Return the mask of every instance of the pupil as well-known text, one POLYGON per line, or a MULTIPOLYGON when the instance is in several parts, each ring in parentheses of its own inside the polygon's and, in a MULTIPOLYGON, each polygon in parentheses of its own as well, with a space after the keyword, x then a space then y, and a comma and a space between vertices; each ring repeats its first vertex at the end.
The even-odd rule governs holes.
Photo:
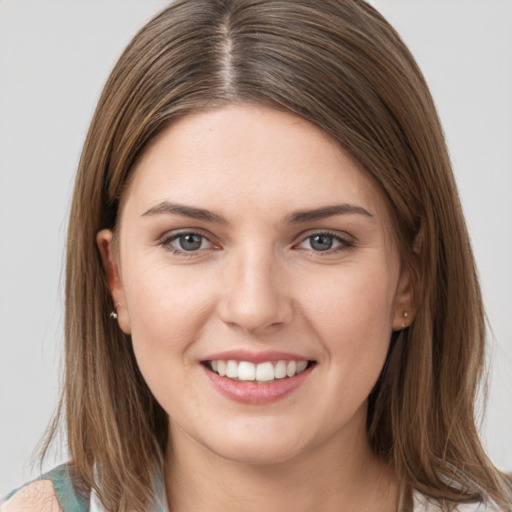
POLYGON ((311 244, 312 248, 317 251, 325 251, 331 248, 333 244, 333 238, 328 235, 315 235, 312 239, 311 244))
POLYGON ((183 250, 190 251, 198 250, 201 246, 202 241, 202 237, 198 235, 192 234, 187 235, 182 235, 179 239, 180 246, 183 250))

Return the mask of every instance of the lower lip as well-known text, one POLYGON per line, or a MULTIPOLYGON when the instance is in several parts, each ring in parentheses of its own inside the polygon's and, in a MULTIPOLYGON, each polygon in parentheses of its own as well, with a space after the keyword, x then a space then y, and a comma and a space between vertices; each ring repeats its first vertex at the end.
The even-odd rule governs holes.
POLYGON ((308 368, 299 374, 292 377, 281 379, 277 379, 271 382, 265 383, 260 383, 248 381, 238 381, 223 377, 203 366, 202 367, 212 386, 224 396, 230 399, 241 403, 250 404, 266 404, 278 401, 294 391, 301 386, 311 373, 313 367, 308 368))

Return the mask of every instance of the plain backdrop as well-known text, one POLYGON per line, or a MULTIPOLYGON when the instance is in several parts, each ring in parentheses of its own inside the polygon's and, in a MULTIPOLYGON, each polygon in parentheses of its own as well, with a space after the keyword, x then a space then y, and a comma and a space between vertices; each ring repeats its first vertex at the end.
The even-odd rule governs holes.
MULTIPOLYGON (((32 464, 32 454, 55 406, 59 385, 62 331, 63 250, 73 177, 90 118, 102 87, 117 57, 139 27, 169 2, 162 0, 0 0, 0 495, 39 472, 32 464)), ((394 24, 414 53, 429 83, 442 119, 474 246, 492 333, 489 403, 481 435, 494 462, 503 468, 512 469, 512 42, 512 1, 500 0, 373 0, 373 4, 394 24)), ((55 453, 55 460, 66 460, 66 453, 55 453)))

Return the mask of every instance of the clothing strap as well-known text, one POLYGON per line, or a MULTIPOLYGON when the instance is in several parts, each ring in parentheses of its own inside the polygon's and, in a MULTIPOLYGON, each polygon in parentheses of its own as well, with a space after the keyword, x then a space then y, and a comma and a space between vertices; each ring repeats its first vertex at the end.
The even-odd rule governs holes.
MULTIPOLYGON (((90 512, 89 507, 89 496, 83 494, 74 486, 72 476, 70 472, 70 468, 68 464, 63 464, 36 478, 30 483, 41 480, 50 480, 54 488, 57 499, 64 512, 90 512)), ((4 503, 23 487, 30 484, 25 485, 17 488, 12 491, 4 498, 0 500, 0 504, 4 503)))
POLYGON ((84 496, 74 485, 72 476, 70 472, 70 466, 67 464, 63 464, 59 466, 41 476, 39 479, 48 479, 52 481, 58 500, 62 507, 64 512, 89 512, 89 495, 84 496))

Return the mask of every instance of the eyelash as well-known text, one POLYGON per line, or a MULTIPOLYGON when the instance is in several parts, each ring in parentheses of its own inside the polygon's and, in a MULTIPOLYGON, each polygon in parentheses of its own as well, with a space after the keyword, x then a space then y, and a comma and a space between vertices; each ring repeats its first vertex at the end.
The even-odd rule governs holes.
MULTIPOLYGON (((295 244, 293 248, 297 248, 308 240, 311 242, 314 237, 319 237, 324 236, 332 239, 339 244, 337 247, 327 249, 323 251, 311 249, 303 249, 312 251, 316 255, 322 256, 335 254, 340 252, 353 250, 356 246, 354 242, 337 234, 330 231, 317 231, 309 234, 301 239, 299 243, 295 244)), ((183 231, 163 237, 158 244, 174 254, 188 257, 192 257, 197 254, 201 253, 205 249, 189 250, 172 246, 172 243, 182 238, 189 236, 196 236, 201 238, 201 246, 205 240, 214 247, 214 244, 209 240, 208 236, 200 232, 192 231, 183 231)))

